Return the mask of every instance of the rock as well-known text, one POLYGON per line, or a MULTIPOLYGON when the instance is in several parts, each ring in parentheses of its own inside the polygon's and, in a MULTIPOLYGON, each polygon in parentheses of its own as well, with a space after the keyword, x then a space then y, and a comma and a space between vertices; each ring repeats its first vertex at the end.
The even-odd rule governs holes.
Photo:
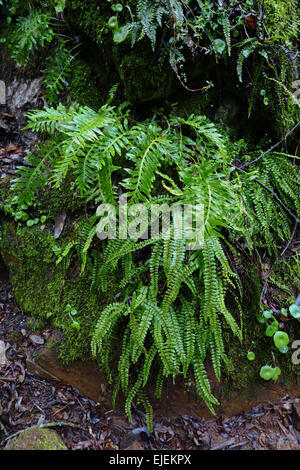
POLYGON ((99 371, 97 363, 93 361, 76 361, 67 367, 63 367, 57 356, 57 346, 61 340, 59 333, 55 332, 48 340, 40 351, 32 357, 27 356, 26 361, 27 369, 32 373, 36 373, 43 377, 50 378, 73 386, 96 403, 99 403, 111 410, 112 404, 111 397, 112 393, 109 385, 105 379, 103 373, 99 371))
POLYGON ((29 338, 33 344, 34 345, 43 345, 45 341, 44 340, 41 336, 35 335, 30 335, 29 338))
POLYGON ((31 80, 19 79, 15 78, 12 84, 8 86, 7 91, 7 100, 9 104, 11 113, 14 114, 28 104, 33 107, 37 104, 42 83, 42 79, 38 78, 31 80))
POLYGON ((24 431, 14 439, 9 441, 4 450, 68 450, 64 443, 58 434, 54 431, 49 429, 45 429, 37 427, 32 428, 24 431))
POLYGON ((133 430, 127 434, 123 437, 120 443, 120 449, 123 450, 143 450, 143 449, 139 441, 143 432, 148 435, 149 435, 149 431, 147 427, 140 427, 142 428, 137 428, 133 430))

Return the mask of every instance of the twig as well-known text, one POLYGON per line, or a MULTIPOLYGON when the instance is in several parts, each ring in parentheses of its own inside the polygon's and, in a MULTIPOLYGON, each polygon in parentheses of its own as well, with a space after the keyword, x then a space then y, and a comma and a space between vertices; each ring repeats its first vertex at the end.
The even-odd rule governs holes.
POLYGON ((250 165, 255 163, 261 159, 266 155, 277 147, 284 141, 285 141, 290 134, 293 133, 296 128, 300 125, 300 120, 282 139, 266 151, 258 157, 255 159, 249 162, 247 162, 240 168, 244 168, 250 165))

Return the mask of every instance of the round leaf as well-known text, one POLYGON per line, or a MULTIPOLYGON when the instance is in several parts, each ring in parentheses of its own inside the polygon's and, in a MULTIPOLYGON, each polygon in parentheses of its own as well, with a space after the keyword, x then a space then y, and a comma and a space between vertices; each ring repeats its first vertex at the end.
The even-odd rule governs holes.
POLYGON ((248 360, 253 361, 255 358, 255 353, 253 352, 248 352, 247 357, 248 360))
POLYGON ((289 341, 289 337, 287 333, 281 331, 277 331, 279 332, 276 332, 273 338, 275 346, 279 349, 284 348, 288 345, 289 341))
POLYGON ((269 380, 273 378, 274 374, 274 369, 272 367, 265 365, 267 366, 262 366, 260 370, 260 377, 264 379, 265 380, 269 380))

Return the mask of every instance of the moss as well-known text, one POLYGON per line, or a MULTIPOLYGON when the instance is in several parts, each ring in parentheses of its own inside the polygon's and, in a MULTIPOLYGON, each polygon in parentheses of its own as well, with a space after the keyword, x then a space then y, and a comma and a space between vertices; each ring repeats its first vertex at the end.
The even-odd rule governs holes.
POLYGON ((66 12, 70 21, 72 22, 73 26, 77 26, 78 30, 84 33, 100 47, 104 44, 111 35, 111 32, 107 25, 108 20, 112 13, 110 3, 106 1, 99 2, 98 0, 67 0, 67 8, 66 12))
POLYGON ((100 93, 92 76, 91 71, 88 64, 83 61, 79 59, 74 61, 72 65, 72 76, 69 83, 69 93, 72 101, 74 101, 82 105, 86 105, 91 107, 94 109, 98 109, 106 98, 105 95, 102 100, 100 93))
POLYGON ((297 41, 299 24, 299 16, 298 18, 299 9, 297 0, 265 0, 265 17, 264 22, 267 29, 268 33, 274 37, 278 37, 282 38, 283 33, 287 45, 290 47, 297 41))
POLYGON ((0 180, 0 209, 3 210, 5 205, 10 203, 14 195, 10 188, 11 187, 11 183, 12 177, 8 176, 6 176, 6 177, 0 180))
POLYGON ((161 67, 157 62, 157 58, 155 58, 152 51, 148 40, 146 39, 137 43, 133 49, 128 49, 128 45, 122 45, 114 46, 113 55, 116 67, 119 73, 124 86, 125 95, 128 100, 134 103, 142 103, 156 100, 167 97, 175 91, 175 75, 168 62, 164 63, 161 67))
POLYGON ((71 265, 68 270, 63 263, 56 265, 56 260, 53 248, 56 242, 48 226, 42 231, 39 226, 29 227, 17 227, 15 223, 7 221, 3 223, 3 234, 0 246, 2 257, 9 271, 12 284, 16 299, 22 311, 32 314, 31 326, 40 329, 51 323, 62 330, 64 337, 59 356, 67 363, 79 358, 86 358, 90 349, 90 339, 96 322, 105 306, 112 301, 116 292, 115 282, 112 278, 109 294, 101 295, 90 291, 90 277, 88 272, 80 276, 80 269, 78 265, 71 265), (65 310, 68 303, 79 312, 76 318, 81 327, 79 332, 72 327, 72 320, 65 310), (51 319, 47 319, 47 313, 52 313, 51 319))
POLYGON ((36 426, 21 432, 19 436, 12 440, 6 445, 5 450, 68 450, 66 446, 62 440, 56 432, 52 430, 46 429, 42 429, 36 426))

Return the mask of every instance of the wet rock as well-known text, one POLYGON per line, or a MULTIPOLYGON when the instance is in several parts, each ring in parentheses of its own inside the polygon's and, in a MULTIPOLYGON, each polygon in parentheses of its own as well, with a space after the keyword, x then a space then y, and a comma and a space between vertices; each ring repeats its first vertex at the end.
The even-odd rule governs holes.
POLYGON ((67 215, 65 211, 63 210, 61 214, 60 214, 56 217, 55 222, 54 235, 55 239, 58 239, 60 236, 63 230, 65 223, 67 215))
POLYGON ((30 335, 29 338, 33 344, 34 345, 43 345, 45 343, 44 339, 40 336, 36 335, 30 335))
POLYGON ((47 429, 42 429, 38 427, 34 427, 24 431, 18 436, 14 439, 8 442, 4 450, 68 450, 63 441, 55 431, 47 429))
POLYGON ((33 107, 37 104, 38 100, 38 96, 41 90, 42 78, 37 78, 33 80, 25 80, 23 79, 19 80, 15 79, 12 84, 8 86, 7 93, 7 100, 9 104, 10 111, 13 115, 19 110, 21 110, 25 105, 29 105, 33 107))

